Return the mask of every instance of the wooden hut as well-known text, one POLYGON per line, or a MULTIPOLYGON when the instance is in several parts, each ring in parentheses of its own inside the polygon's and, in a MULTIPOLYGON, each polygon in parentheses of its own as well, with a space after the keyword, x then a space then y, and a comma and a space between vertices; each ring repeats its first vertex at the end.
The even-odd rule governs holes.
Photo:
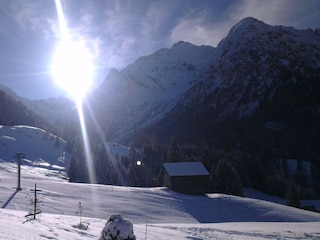
POLYGON ((164 185, 172 190, 176 192, 194 195, 201 195, 205 193, 207 189, 209 180, 209 174, 207 170, 201 162, 177 162, 173 163, 164 163, 163 165, 165 170, 164 173, 164 185))

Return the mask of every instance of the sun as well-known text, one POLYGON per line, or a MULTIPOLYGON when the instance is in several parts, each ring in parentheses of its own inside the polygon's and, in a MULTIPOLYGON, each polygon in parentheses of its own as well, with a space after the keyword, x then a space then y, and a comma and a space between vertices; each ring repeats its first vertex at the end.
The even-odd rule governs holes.
POLYGON ((51 73, 54 80, 56 84, 62 88, 76 100, 81 100, 88 92, 92 86, 94 68, 93 70, 93 60, 92 55, 89 50, 82 42, 74 42, 70 40, 63 40, 57 47, 52 59, 51 68, 51 73))

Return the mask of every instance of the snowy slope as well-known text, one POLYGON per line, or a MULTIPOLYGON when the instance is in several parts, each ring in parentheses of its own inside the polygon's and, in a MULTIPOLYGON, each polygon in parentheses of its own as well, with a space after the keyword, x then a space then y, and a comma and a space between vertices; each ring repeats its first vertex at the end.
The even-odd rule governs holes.
MULTIPOLYGON (((161 240, 214 239, 219 240, 234 239, 247 240, 270 239, 316 239, 320 238, 320 234, 318 226, 320 222, 305 223, 273 223, 251 222, 241 222, 239 223, 196 224, 134 224, 134 233, 138 240, 148 239, 151 240, 161 240)), ((89 223, 89 228, 86 230, 81 230, 73 227, 79 223, 79 218, 71 216, 67 216, 47 214, 42 214, 39 220, 29 222, 25 222, 25 218, 23 216, 24 212, 0 209, 0 213, 2 217, 0 220, 0 225, 5 227, 0 227, 0 239, 7 240, 25 239, 26 240, 51 239, 98 239, 107 219, 86 218, 82 219, 85 223, 89 223)))
POLYGON ((0 239, 97 239, 109 215, 115 213, 120 214, 134 224, 134 232, 138 239, 252 239, 316 239, 320 237, 320 232, 318 227, 320 223, 320 214, 293 208, 261 200, 216 194, 210 194, 203 196, 192 196, 175 193, 163 188, 145 188, 147 189, 70 183, 56 180, 40 175, 28 175, 23 169, 22 191, 15 193, 14 187, 16 182, 16 174, 8 172, 4 169, 0 169, 0 198, 1 204, 6 205, 6 209, 1 209, 0 228, 0 239), (36 182, 38 189, 42 190, 38 195, 41 202, 42 213, 39 217, 39 221, 26 222, 24 216, 30 208, 26 199, 30 198, 30 191, 34 186, 36 182), (79 201, 84 206, 83 221, 89 225, 88 230, 80 230, 72 226, 79 224, 79 218, 76 214, 79 201))
POLYGON ((0 125, 0 166, 8 162, 15 163, 18 161, 15 157, 17 152, 26 154, 22 161, 22 165, 28 165, 35 166, 46 169, 54 169, 58 171, 64 171, 68 165, 70 154, 65 150, 66 142, 62 139, 44 130, 38 128, 20 125, 18 126, 4 126, 0 125))
POLYGON ((134 129, 150 125, 160 119, 173 108, 181 96, 200 81, 204 79, 209 68, 216 61, 215 48, 208 46, 197 46, 184 42, 179 42, 169 49, 162 49, 148 56, 142 57, 121 71, 111 70, 103 83, 91 97, 91 107, 95 109, 96 114, 101 120, 102 129, 105 123, 108 127, 111 120, 114 128, 119 130, 119 135, 124 132, 129 133, 134 129))
POLYGON ((171 49, 162 49, 148 56, 139 58, 136 62, 130 65, 122 71, 122 74, 128 77, 130 81, 141 84, 145 88, 150 90, 153 94, 157 94, 161 93, 161 98, 175 98, 182 94, 191 87, 201 80, 205 74, 205 71, 216 61, 215 48, 208 46, 196 46, 186 42, 179 42, 174 44, 171 49))

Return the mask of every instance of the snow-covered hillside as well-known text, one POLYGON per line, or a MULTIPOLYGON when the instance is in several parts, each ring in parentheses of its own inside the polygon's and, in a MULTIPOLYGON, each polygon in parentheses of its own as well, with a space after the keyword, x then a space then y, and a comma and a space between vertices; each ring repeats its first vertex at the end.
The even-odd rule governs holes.
POLYGON ((0 222, 0 239, 98 239, 106 221, 111 214, 120 214, 134 224, 134 233, 138 240, 147 239, 158 240, 183 239, 320 239, 320 232, 318 227, 320 223, 320 214, 297 209, 266 201, 218 194, 209 194, 202 196, 193 196, 174 193, 165 188, 137 188, 69 183, 65 181, 60 181, 38 174, 29 175, 22 171, 22 190, 15 193, 16 174, 4 167, 0 171, 0 204, 7 207, 0 210, 1 215, 0 222), (41 204, 42 214, 38 216, 39 220, 27 222, 24 216, 29 210, 28 200, 32 194, 31 190, 36 182, 41 191, 38 195, 41 204), (74 227, 79 224, 78 207, 80 201, 84 208, 82 221, 89 225, 87 230, 81 230, 74 227))
POLYGON ((58 172, 64 175, 63 172, 68 165, 70 154, 66 150, 66 142, 62 139, 44 130, 38 128, 20 125, 18 126, 4 126, 0 125, 0 158, 1 164, 15 163, 17 162, 16 153, 23 153, 24 157, 22 160, 22 165, 29 166, 35 166, 44 169, 56 170, 58 172))

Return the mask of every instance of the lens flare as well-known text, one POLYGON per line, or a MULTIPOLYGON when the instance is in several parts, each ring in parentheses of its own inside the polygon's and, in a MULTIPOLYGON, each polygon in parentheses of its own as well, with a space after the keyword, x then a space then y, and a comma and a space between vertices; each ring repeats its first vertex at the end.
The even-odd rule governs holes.
POLYGON ((90 183, 96 183, 96 177, 94 171, 93 158, 90 146, 82 105, 82 98, 89 86, 92 76, 91 74, 92 70, 92 66, 89 52, 84 45, 78 42, 72 42, 69 35, 60 0, 55 0, 56 7, 59 20, 61 42, 53 59, 52 71, 57 83, 71 94, 75 101, 77 106, 78 114, 81 127, 82 137, 85 153, 85 157, 89 178, 90 183))

